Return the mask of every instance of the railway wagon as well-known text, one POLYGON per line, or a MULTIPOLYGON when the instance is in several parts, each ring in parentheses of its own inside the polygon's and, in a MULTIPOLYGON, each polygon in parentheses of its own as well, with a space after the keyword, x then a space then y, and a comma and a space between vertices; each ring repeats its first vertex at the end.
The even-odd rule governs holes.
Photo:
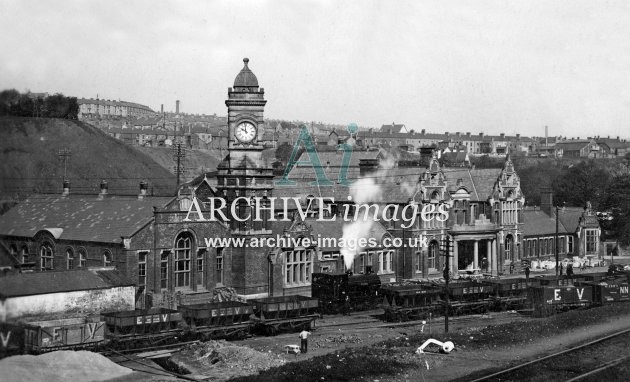
POLYGON ((379 290, 381 286, 380 278, 375 274, 356 275, 342 274, 314 273, 312 276, 311 296, 320 300, 320 309, 322 313, 331 314, 346 313, 351 310, 356 311, 375 309, 381 301, 381 297, 379 297, 379 290))
POLYGON ((97 317, 76 317, 51 320, 33 321, 26 321, 24 327, 24 333, 25 351, 31 353, 40 353, 49 351, 69 349, 94 348, 97 347, 105 341, 105 322, 97 317))
POLYGON ((630 301, 630 289, 629 284, 625 277, 609 277, 611 278, 602 279, 598 282, 584 282, 579 285, 591 286, 593 289, 593 304, 598 305, 603 305, 618 302, 630 301))
POLYGON ((310 329, 318 316, 317 312, 319 305, 318 299, 298 295, 292 296, 271 297, 252 300, 254 308, 253 323, 254 321, 254 330, 263 332, 268 335, 274 335, 280 332, 310 329))
POLYGON ((4 322, 0 322, 0 359, 6 357, 14 355, 23 354, 25 351, 25 332, 26 326, 20 323, 4 322))
POLYGON ((386 321, 404 321, 427 318, 431 314, 437 314, 442 308, 440 297, 443 291, 438 286, 431 284, 414 283, 414 284, 399 285, 393 284, 385 285, 381 287, 381 293, 384 299, 383 303, 385 312, 384 317, 386 321))
POLYGON ((547 286, 533 287, 529 289, 530 298, 533 308, 533 315, 536 317, 542 317, 551 315, 563 311, 572 309, 589 307, 593 305, 593 287, 588 285, 582 285, 578 286, 547 286))
POLYGON ((183 330, 181 326, 182 316, 181 312, 174 310, 162 308, 154 308, 146 310, 136 310, 102 313, 106 325, 107 331, 106 335, 110 341, 110 346, 123 349, 136 348, 144 346, 151 346, 171 343, 183 335, 183 330))
POLYGON ((444 292, 449 294, 449 304, 448 308, 450 313, 454 315, 473 314, 477 314, 484 313, 490 310, 494 304, 492 297, 495 289, 494 285, 485 281, 462 281, 449 283, 448 289, 444 292))
POLYGON ((202 304, 186 305, 180 305, 178 308, 182 315, 183 320, 189 329, 194 332, 197 337, 205 340, 219 338, 242 338, 248 335, 250 331, 250 315, 253 314, 253 305, 249 303, 245 303, 236 301, 219 302, 202 304))
POLYGON ((494 310, 509 310, 520 309, 528 305, 528 299, 527 292, 529 286, 536 285, 537 281, 530 280, 529 282, 524 278, 511 278, 509 279, 500 279, 488 281, 488 283, 494 285, 494 293, 491 297, 494 310))

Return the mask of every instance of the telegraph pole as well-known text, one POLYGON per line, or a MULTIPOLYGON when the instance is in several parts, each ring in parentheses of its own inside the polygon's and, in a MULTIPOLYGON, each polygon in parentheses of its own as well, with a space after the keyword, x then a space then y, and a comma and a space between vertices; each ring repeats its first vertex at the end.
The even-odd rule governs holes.
POLYGON ((182 158, 186 157, 185 156, 185 152, 181 150, 183 149, 181 147, 181 143, 177 143, 175 147, 174 148, 175 151, 174 156, 174 160, 176 161, 176 165, 175 169, 177 177, 177 185, 176 189, 179 189, 180 184, 181 174, 183 171, 181 163, 182 158))
POLYGON ((445 316, 445 333, 448 333, 449 327, 449 320, 450 298, 449 288, 450 274, 450 254, 451 244, 450 237, 447 235, 442 241, 442 254, 445 258, 445 267, 443 272, 443 276, 445 281, 445 295, 446 299, 445 316))
POLYGON ((559 262, 558 241, 559 221, 559 210, 558 205, 556 205, 555 210, 556 215, 556 219, 555 224, 556 222, 555 229, 555 246, 554 244, 555 250, 555 263, 556 276, 560 275, 559 274, 559 270, 558 268, 559 262))

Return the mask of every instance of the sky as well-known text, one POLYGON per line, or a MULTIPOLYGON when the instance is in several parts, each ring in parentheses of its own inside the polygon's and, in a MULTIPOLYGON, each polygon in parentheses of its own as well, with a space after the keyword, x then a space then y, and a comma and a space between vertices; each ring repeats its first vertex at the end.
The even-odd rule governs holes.
POLYGON ((630 1, 487 1, 242 1, 64 1, 0 0, 0 89, 11 88, 76 96, 123 100, 145 104, 158 111, 162 103, 168 111, 175 109, 175 100, 181 100, 181 112, 225 115, 227 91, 247 56, 267 99, 266 117, 290 120, 315 121, 376 127, 393 122, 405 124, 409 129, 442 132, 500 133, 544 136, 544 126, 549 126, 549 134, 583 138, 597 135, 630 137, 630 1))

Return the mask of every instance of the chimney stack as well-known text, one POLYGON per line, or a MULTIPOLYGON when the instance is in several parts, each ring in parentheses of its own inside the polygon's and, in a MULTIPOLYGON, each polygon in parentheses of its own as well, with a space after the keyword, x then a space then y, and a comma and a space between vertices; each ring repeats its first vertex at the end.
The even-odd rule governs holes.
POLYGON ((179 114, 180 108, 180 100, 176 100, 176 114, 179 114))
POLYGON ((101 200, 107 195, 108 191, 108 184, 106 180, 102 180, 100 184, 100 192, 98 196, 98 199, 101 200))
POLYGON ((63 188, 62 197, 68 197, 70 192, 70 181, 66 179, 64 179, 63 182, 63 188))
POLYGON ((165 105, 161 104, 161 112, 163 115, 164 111, 164 106, 165 105))
POLYGON ((138 199, 141 200, 146 196, 147 192, 148 185, 145 181, 141 181, 140 184, 140 192, 138 196, 138 199))
POLYGON ((553 216, 553 190, 550 188, 545 188, 541 189, 541 210, 548 214, 550 217, 553 216))

